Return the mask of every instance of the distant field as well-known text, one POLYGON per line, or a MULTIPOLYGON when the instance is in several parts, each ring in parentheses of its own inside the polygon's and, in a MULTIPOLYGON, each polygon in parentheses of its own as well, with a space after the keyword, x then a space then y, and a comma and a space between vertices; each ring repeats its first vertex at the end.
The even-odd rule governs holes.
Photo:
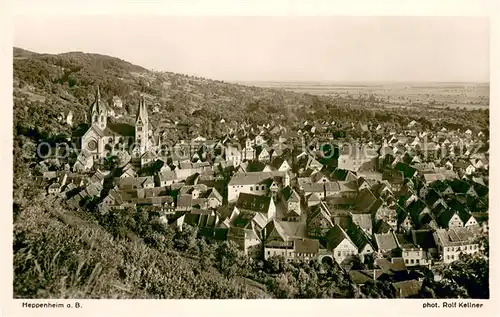
POLYGON ((251 85, 269 88, 283 89, 303 93, 307 93, 321 95, 338 95, 342 96, 351 95, 373 95, 379 98, 384 99, 389 103, 403 106, 407 106, 413 103, 418 103, 429 104, 436 103, 455 108, 484 108, 489 106, 489 98, 490 88, 488 83, 381 83, 353 83, 297 82, 242 82, 242 84, 251 85))

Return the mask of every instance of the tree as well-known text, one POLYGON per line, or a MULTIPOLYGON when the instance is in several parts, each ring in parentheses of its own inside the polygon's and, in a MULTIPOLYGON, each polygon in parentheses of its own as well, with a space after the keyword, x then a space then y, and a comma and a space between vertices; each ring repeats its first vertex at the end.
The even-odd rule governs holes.
POLYGON ((215 258, 215 245, 211 244, 209 244, 204 240, 206 239, 198 239, 198 245, 200 252, 200 262, 201 268, 205 270, 212 266, 214 262, 215 258))
POLYGON ((278 277, 273 280, 270 287, 271 292, 278 298, 286 299, 287 298, 295 298, 298 292, 298 290, 296 286, 296 282, 293 276, 289 273, 281 273, 278 277))
POLYGON ((221 273, 228 277, 232 277, 239 273, 243 273, 247 269, 249 268, 249 264, 247 258, 234 242, 230 241, 225 241, 219 245, 215 252, 215 258, 217 265, 217 267, 221 273))
POLYGON ((197 246, 196 242, 197 232, 197 228, 186 224, 183 224, 182 229, 178 229, 174 237, 174 246, 177 250, 185 252, 185 251, 196 252, 197 246))

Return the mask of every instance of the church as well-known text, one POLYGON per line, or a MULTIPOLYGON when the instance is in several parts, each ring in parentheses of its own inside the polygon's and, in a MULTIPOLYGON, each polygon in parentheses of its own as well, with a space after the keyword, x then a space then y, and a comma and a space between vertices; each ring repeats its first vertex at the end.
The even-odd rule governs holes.
POLYGON ((150 155, 149 151, 153 148, 153 134, 152 127, 149 121, 147 105, 143 96, 140 97, 134 128, 127 124, 110 122, 108 120, 108 109, 105 102, 101 102, 100 89, 97 87, 95 99, 90 108, 89 123, 89 128, 82 138, 82 150, 95 161, 106 157, 118 151, 129 151, 133 159, 140 160, 145 156, 150 155))

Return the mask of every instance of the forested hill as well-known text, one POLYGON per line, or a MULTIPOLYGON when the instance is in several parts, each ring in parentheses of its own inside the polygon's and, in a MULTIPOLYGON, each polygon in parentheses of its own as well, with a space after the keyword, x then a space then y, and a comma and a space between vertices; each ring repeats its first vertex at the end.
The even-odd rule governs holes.
POLYGON ((96 85, 100 84, 102 97, 111 105, 113 96, 120 98, 123 103, 123 109, 113 109, 126 118, 133 118, 139 94, 145 93, 151 110, 156 106, 161 116, 153 117, 181 121, 192 120, 191 124, 200 124, 209 120, 216 122, 223 118, 227 121, 234 120, 244 120, 249 117, 268 119, 270 112, 278 118, 282 115, 292 115, 282 110, 291 107, 298 107, 312 104, 318 97, 290 92, 231 84, 219 81, 166 72, 155 72, 113 57, 103 55, 78 52, 72 52, 54 55, 48 54, 40 54, 14 47, 14 93, 16 119, 25 124, 50 128, 46 121, 55 119, 62 113, 73 111, 76 121, 82 121, 93 98, 96 85))
POLYGON ((478 129, 488 129, 488 110, 457 111, 443 108, 439 110, 417 105, 411 108, 384 107, 382 100, 373 95, 355 97, 334 95, 319 96, 277 89, 231 84, 220 81, 174 73, 152 71, 117 58, 104 55, 76 52, 57 54, 41 54, 14 47, 13 56, 14 82, 14 122, 17 129, 35 128, 49 134, 70 133, 70 127, 64 124, 63 117, 72 111, 74 115, 73 122, 77 124, 85 121, 85 114, 94 98, 96 85, 101 85, 101 95, 109 104, 121 121, 133 121, 140 94, 145 94, 154 121, 185 122, 206 136, 218 126, 221 118, 228 122, 241 122, 281 124, 288 125, 307 120, 333 120, 347 127, 357 123, 382 124, 389 129, 417 120, 425 127, 435 124, 478 129), (122 101, 123 107, 118 107, 117 98, 122 101))

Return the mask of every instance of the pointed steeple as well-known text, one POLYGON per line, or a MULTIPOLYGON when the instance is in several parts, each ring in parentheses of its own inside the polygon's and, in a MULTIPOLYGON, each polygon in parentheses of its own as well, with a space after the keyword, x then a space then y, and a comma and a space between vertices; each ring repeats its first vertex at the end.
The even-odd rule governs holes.
POLYGON ((93 125, 97 125, 100 129, 104 130, 106 128, 107 122, 107 109, 106 105, 101 103, 100 87, 97 84, 96 90, 94 103, 93 101, 90 112, 90 119, 91 117, 90 124, 93 125))
POLYGON ((101 96, 101 92, 98 84, 97 87, 95 94, 94 105, 92 110, 96 111, 98 114, 101 109, 100 110, 101 96))
POLYGON ((140 122, 142 124, 147 124, 148 122, 148 116, 147 107, 145 99, 146 98, 142 95, 141 94, 139 105, 138 112, 137 110, 136 122, 140 122))
POLYGON ((100 96, 101 98, 100 91, 100 87, 101 86, 97 85, 96 96, 95 98, 97 102, 100 101, 100 96))
POLYGON ((99 113, 101 109, 100 108, 100 91, 99 84, 97 87, 95 96, 94 101, 92 104, 91 112, 99 113))

